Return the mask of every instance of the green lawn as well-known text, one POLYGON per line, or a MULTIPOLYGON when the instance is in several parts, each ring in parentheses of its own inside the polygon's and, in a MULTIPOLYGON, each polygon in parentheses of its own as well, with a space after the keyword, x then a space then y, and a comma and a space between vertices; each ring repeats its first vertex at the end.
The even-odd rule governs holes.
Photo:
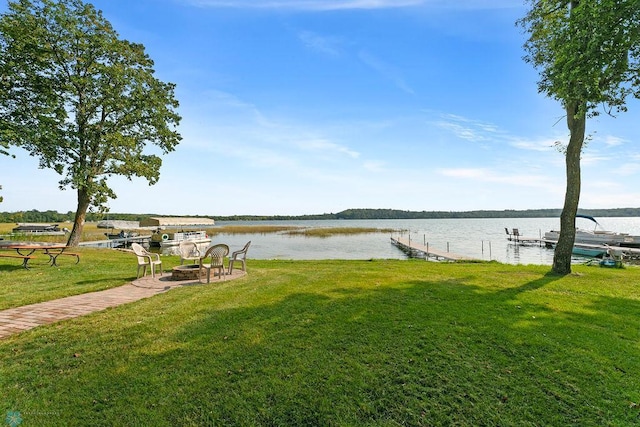
MULTIPOLYGON (((617 269, 577 266, 575 274, 564 277, 549 275, 549 266, 514 266, 495 263, 441 264, 422 261, 248 261, 249 276, 235 281, 183 287, 145 300, 57 324, 37 328, 0 341, 0 379, 2 414, 19 411, 23 426, 137 426, 255 425, 260 426, 477 426, 623 426, 640 424, 640 268, 617 269)), ((79 266, 67 260, 58 270, 43 266, 27 271, 11 267, 9 260, 0 260, 0 299, 5 308, 47 298, 116 286, 135 278, 135 262, 125 253, 86 249, 79 266)), ((166 269, 177 261, 176 257, 164 257, 166 269)))
MULTIPOLYGON (((50 300, 67 296, 102 290, 123 285, 136 279, 137 266, 136 261, 131 252, 116 250, 88 248, 73 248, 73 252, 80 254, 80 263, 75 266, 76 258, 67 256, 59 256, 57 260, 58 267, 48 267, 49 257, 39 252, 35 254, 36 259, 29 261, 30 270, 25 270, 21 265, 22 259, 0 258, 0 310, 50 300)), ((179 263, 179 257, 163 257, 163 269, 166 270, 179 263)))

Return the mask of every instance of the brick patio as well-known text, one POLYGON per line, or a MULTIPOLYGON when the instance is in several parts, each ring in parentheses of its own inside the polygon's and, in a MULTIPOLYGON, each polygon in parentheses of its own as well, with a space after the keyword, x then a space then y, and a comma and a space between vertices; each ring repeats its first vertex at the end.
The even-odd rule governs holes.
MULTIPOLYGON (((171 274, 166 272, 163 276, 154 278, 147 276, 136 280, 131 283, 112 289, 67 297, 55 300, 18 307, 0 311, 0 339, 39 326, 77 317, 98 311, 147 298, 181 286, 198 284, 198 280, 171 281, 171 274)), ((246 273, 240 270, 234 270, 233 274, 225 276, 227 281, 243 277, 246 273)), ((212 279, 212 283, 216 283, 220 279, 212 279)), ((204 287, 207 283, 199 283, 204 287)))

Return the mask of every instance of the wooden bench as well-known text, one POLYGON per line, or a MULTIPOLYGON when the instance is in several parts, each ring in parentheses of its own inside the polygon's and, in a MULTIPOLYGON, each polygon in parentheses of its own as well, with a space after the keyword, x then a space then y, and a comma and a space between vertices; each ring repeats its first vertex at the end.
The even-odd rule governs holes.
POLYGON ((37 257, 29 255, 10 254, 6 254, 0 253, 0 257, 7 258, 18 258, 23 260, 22 266, 26 269, 29 269, 28 265, 28 261, 37 257))

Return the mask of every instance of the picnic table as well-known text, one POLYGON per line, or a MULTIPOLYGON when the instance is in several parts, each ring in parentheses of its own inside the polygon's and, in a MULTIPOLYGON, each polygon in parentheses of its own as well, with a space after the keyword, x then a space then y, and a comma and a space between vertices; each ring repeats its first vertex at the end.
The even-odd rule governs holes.
POLYGON ((28 262, 35 257, 34 255, 38 250, 49 257, 48 263, 52 266, 57 266, 57 258, 61 255, 76 256, 76 264, 80 261, 80 257, 78 253, 64 252, 68 248, 65 244, 32 243, 14 243, 16 244, 1 245, 0 249, 16 250, 16 254, 9 254, 0 252, 0 257, 15 258, 19 258, 23 260, 22 265, 25 269, 29 269, 28 262))

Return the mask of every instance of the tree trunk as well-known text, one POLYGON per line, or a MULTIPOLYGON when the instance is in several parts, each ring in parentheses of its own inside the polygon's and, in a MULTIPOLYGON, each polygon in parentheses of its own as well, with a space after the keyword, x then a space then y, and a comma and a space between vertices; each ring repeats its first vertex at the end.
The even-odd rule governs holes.
POLYGON ((575 241, 575 221, 580 197, 581 183, 580 158, 585 135, 586 123, 586 117, 584 105, 577 102, 568 102, 566 106, 567 122, 570 133, 570 139, 567 147, 565 160, 566 164, 566 189, 564 205, 560 220, 560 233, 554 254, 552 271, 558 274, 565 275, 571 273, 571 261, 573 248, 575 241))
POLYGON ((77 194, 78 192, 78 200, 77 209, 75 214, 74 225, 67 242, 67 246, 73 247, 78 246, 81 240, 82 233, 86 218, 86 213, 88 209, 89 205, 90 199, 86 190, 84 189, 78 189, 77 194))

